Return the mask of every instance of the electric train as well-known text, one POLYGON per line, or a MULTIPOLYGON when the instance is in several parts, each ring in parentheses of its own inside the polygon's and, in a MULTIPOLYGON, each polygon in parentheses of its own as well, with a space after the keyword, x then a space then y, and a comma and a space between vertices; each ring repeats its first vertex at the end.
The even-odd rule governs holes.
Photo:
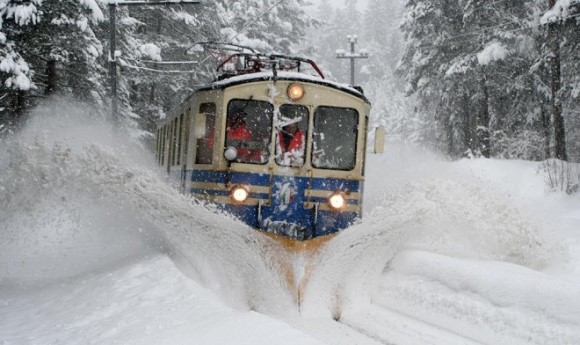
POLYGON ((217 80, 198 88, 178 107, 169 112, 158 124, 156 146, 157 162, 179 186, 182 191, 202 200, 215 204, 250 226, 277 237, 298 241, 306 241, 333 234, 352 225, 362 217, 366 144, 370 104, 360 88, 327 80, 316 64, 311 59, 273 54, 267 55, 245 50, 228 54, 217 67, 217 80))

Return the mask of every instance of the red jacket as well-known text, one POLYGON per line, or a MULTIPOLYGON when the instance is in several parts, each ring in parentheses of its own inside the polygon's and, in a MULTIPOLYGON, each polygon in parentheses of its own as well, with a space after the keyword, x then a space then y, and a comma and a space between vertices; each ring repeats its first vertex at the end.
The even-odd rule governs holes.
POLYGON ((246 125, 239 125, 238 127, 234 128, 229 128, 228 127, 226 136, 228 140, 250 141, 252 136, 250 131, 246 125))
MULTIPOLYGON (((246 143, 250 142, 252 139, 252 135, 250 130, 244 123, 235 128, 228 128, 226 134, 226 140, 234 140, 246 143)), ((262 163, 261 153, 260 150, 244 148, 245 147, 237 147, 238 157, 237 161, 247 162, 254 163, 262 163)))
POLYGON ((284 139, 284 134, 281 130, 278 134, 279 143, 281 151, 281 153, 296 151, 302 151, 303 149, 304 141, 304 137, 302 132, 298 129, 294 134, 286 147, 286 145, 284 139))

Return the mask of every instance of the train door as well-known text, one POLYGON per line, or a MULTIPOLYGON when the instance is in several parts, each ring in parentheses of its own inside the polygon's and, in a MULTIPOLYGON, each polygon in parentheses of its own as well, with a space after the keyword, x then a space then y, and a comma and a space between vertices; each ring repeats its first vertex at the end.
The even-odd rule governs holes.
POLYGON ((194 164, 212 164, 213 160, 216 116, 216 104, 212 102, 208 102, 206 103, 200 103, 197 114, 195 115, 194 128, 194 147, 195 151, 194 164))
POLYGON ((181 150, 180 156, 181 158, 181 174, 180 178, 181 184, 181 191, 185 192, 186 177, 187 165, 187 159, 188 155, 189 147, 190 115, 191 109, 187 108, 181 115, 181 150))

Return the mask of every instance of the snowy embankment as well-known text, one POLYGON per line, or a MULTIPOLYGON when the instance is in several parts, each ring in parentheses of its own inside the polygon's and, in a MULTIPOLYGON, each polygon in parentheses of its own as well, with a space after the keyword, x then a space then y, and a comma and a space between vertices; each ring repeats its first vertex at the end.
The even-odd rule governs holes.
POLYGON ((102 271, 93 271, 32 291, 14 291, 2 294, 2 323, 0 327, 0 344, 164 344, 265 344, 322 344, 281 322, 259 313, 233 309, 227 306, 212 292, 184 276, 166 255, 153 255, 149 257, 143 257, 133 263, 124 263, 102 271))
MULTIPOLYGON (((415 165, 406 166, 412 159, 394 157, 409 148, 395 146, 392 157, 380 157, 378 166, 399 167, 399 172, 391 175, 387 170, 380 175, 373 171, 369 179, 382 179, 385 191, 397 191, 396 202, 390 205, 398 215, 405 210, 416 213, 413 222, 407 224, 407 235, 400 245, 397 253, 374 283, 369 305, 359 306, 343 318, 343 322, 358 328, 363 324, 381 339, 403 343, 438 344, 419 332, 410 335, 408 329, 397 333, 380 327, 381 319, 393 319, 388 313, 397 312, 403 321, 406 317, 420 320, 438 329, 446 329, 464 338, 458 343, 509 344, 580 344, 579 234, 580 197, 545 193, 543 176, 538 163, 513 161, 467 160, 451 163, 427 155, 418 158, 415 165)), ((371 192, 369 198, 380 198, 379 193, 371 192)))
POLYGON ((275 259, 280 250, 274 243, 234 220, 212 211, 177 193, 156 173, 151 155, 125 141, 106 124, 80 117, 73 108, 75 115, 36 119, 14 139, 1 143, 9 149, 0 153, 0 292, 0 344, 96 343, 101 344, 325 344, 580 344, 580 249, 580 197, 544 194, 542 176, 537 174, 537 163, 482 160, 450 162, 419 150, 392 144, 384 156, 372 156, 368 165, 364 221, 335 237, 315 259, 299 314, 275 259))

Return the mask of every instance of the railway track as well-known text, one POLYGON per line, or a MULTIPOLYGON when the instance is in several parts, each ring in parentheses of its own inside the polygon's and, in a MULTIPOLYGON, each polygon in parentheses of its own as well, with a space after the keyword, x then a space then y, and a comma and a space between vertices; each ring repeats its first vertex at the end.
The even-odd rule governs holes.
POLYGON ((411 315, 405 314, 376 304, 372 304, 364 310, 356 313, 346 313, 338 322, 342 325, 347 326, 360 333, 376 341, 381 344, 390 345, 483 345, 486 344, 466 336, 456 331, 442 328, 438 326, 424 321, 411 315))

